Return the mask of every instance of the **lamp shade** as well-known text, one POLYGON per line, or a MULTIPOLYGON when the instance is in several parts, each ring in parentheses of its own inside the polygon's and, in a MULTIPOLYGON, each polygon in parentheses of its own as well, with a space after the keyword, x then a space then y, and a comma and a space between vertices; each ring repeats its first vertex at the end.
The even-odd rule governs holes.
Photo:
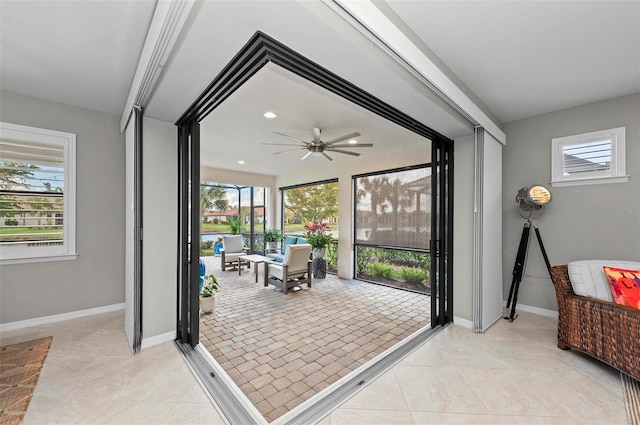
POLYGON ((551 200, 551 191, 542 185, 532 185, 534 186, 521 188, 518 192, 515 200, 518 207, 523 211, 528 212, 542 210, 546 204, 548 204, 551 200))

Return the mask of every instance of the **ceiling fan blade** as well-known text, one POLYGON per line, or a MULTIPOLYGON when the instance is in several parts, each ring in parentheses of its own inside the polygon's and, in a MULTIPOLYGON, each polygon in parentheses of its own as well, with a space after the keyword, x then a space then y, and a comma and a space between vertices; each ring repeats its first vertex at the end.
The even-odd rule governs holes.
POLYGON ((304 155, 301 159, 302 160, 304 160, 312 154, 312 152, 310 151, 304 155))
POLYGON ((350 148, 369 147, 373 147, 373 144, 369 143, 366 143, 362 144, 358 143, 359 144, 351 144, 335 145, 331 145, 331 148, 350 148))
POLYGON ((360 156, 360 153, 352 152, 339 149, 326 148, 326 150, 330 150, 328 151, 334 152, 346 154, 354 156, 360 156))
POLYGON ((274 152, 274 154, 279 154, 287 152, 296 151, 306 149, 306 147, 298 147, 298 148, 283 150, 285 151, 274 152))
POLYGON ((325 141, 325 145, 329 145, 348 139, 354 138, 360 136, 360 133, 356 132, 355 132, 337 138, 326 142, 325 141))
POLYGON ((308 145, 308 142, 304 142, 306 141, 300 139, 283 133, 276 131, 274 131, 274 133, 287 137, 300 142, 306 145, 308 145))
POLYGON ((320 140, 321 129, 317 127, 313 127, 313 130, 314 142, 318 143, 322 140, 320 140))
POLYGON ((323 157, 324 156, 331 161, 333 160, 327 153, 323 152, 322 153, 323 157))
POLYGON ((281 143, 262 143, 263 145, 267 145, 284 146, 298 146, 301 148, 306 148, 306 146, 296 145, 297 144, 281 143))

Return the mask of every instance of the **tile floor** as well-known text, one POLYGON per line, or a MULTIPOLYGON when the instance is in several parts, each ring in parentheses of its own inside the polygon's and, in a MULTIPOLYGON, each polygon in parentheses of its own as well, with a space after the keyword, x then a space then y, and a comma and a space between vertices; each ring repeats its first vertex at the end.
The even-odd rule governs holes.
POLYGON ((0 333, 0 346, 53 335, 52 345, 44 364, 35 391, 22 425, 85 424, 225 424, 192 374, 173 343, 168 343, 147 349, 134 356, 130 353, 123 330, 124 326, 124 313, 120 311, 45 325, 0 333))
POLYGON ((243 271, 240 277, 237 271, 221 271, 219 257, 204 257, 208 273, 214 273, 221 286, 215 314, 201 316, 200 341, 262 414, 270 421, 274 420, 429 323, 430 298, 424 295, 354 280, 342 280, 330 274, 324 279, 314 279, 311 290, 302 284, 303 290, 284 295, 274 290, 274 286, 263 287, 263 265, 259 266, 259 283, 255 283, 254 269, 243 271))
MULTIPOLYGON (((320 425, 488 424, 626 424, 621 384, 618 372, 580 353, 555 348, 555 320, 520 312, 520 317, 512 323, 501 320, 484 334, 474 334, 466 329, 452 325, 412 353, 321 421, 320 425)), ((171 342, 151 348, 133 357, 129 352, 123 332, 123 312, 117 312, 47 325, 0 333, 0 346, 53 334, 54 340, 23 424, 224 424, 171 342)))
POLYGON ((619 372, 583 354, 573 351, 562 351, 556 347, 556 320, 525 313, 521 314, 512 324, 502 319, 483 334, 475 334, 468 330, 454 325, 448 327, 434 338, 410 354, 377 380, 365 388, 321 421, 320 425, 365 424, 419 425, 424 424, 594 424, 610 425, 627 423, 619 372))

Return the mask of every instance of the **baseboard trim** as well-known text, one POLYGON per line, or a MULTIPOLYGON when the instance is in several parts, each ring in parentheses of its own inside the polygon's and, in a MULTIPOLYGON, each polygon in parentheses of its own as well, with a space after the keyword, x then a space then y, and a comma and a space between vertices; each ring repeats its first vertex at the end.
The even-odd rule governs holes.
POLYGON ((0 324, 0 331, 8 331, 47 324, 100 314, 117 311, 125 309, 125 303, 119 303, 110 305, 93 308, 71 312, 53 315, 30 319, 0 324))
MULTIPOLYGON (((531 313, 546 317, 558 319, 558 311, 550 310, 528 305, 517 304, 516 311, 522 311, 531 313)), ((503 301, 505 308, 507 301, 503 301)))
POLYGON ((173 331, 167 332, 162 334, 147 338, 143 338, 141 345, 141 349, 146 349, 158 345, 168 342, 170 342, 176 339, 176 332, 174 329, 173 331))
POLYGON ((455 316, 453 318, 453 322, 454 324, 468 329, 472 329, 474 328, 473 323, 472 321, 455 316))

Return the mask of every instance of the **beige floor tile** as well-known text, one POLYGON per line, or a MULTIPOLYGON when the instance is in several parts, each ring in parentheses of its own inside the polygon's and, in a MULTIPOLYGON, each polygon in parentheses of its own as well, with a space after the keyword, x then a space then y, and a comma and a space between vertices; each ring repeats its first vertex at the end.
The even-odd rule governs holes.
POLYGON ((577 418, 569 417, 553 417, 531 416, 493 415, 463 414, 428 412, 412 412, 416 425, 515 425, 579 425, 582 423, 577 418))
POLYGON ((331 414, 331 425, 416 425, 410 412, 406 411, 365 410, 361 409, 345 409, 341 408, 331 414))
POLYGON ((394 373, 390 371, 377 379, 342 405, 342 408, 349 409, 376 409, 393 411, 397 410, 402 411, 408 411, 409 407, 394 373))
POLYGON ((411 411, 426 411, 487 414, 491 413, 478 397, 471 386, 462 379, 454 368, 442 367, 408 366, 397 365, 393 369, 411 411))
POLYGON ((74 424, 78 423, 145 424, 182 424, 203 423, 220 424, 224 422, 190 371, 173 343, 168 343, 145 350, 135 355, 130 353, 123 331, 124 312, 120 311, 46 325, 0 333, 0 340, 2 345, 33 339, 38 337, 52 335, 53 341, 23 423, 28 424, 74 424))

